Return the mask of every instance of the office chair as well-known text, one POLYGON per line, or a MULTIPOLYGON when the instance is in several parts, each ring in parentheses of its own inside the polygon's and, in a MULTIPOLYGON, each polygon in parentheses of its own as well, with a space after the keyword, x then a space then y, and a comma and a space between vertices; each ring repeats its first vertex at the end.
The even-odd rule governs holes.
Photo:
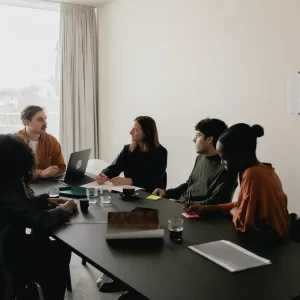
MULTIPOLYGON (((30 286, 31 285, 35 286, 38 292, 39 300, 43 300, 45 299, 43 293, 41 286, 36 282, 29 282, 25 287, 25 289, 28 289, 30 286)), ((18 297, 15 299, 18 300, 18 297)))

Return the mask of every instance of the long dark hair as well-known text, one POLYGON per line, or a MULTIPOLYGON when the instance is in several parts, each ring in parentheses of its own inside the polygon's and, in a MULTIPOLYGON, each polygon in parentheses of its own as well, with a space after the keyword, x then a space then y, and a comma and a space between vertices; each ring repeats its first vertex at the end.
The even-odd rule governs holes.
POLYGON ((35 157, 31 149, 27 143, 21 138, 15 135, 8 134, 6 135, 1 134, 0 137, 0 164, 1 168, 0 177, 0 187, 4 187, 10 182, 15 180, 19 180, 25 185, 26 189, 32 181, 34 176, 35 162, 35 157))
MULTIPOLYGON (((142 129, 144 135, 144 139, 143 141, 144 145, 144 149, 142 149, 146 152, 150 150, 149 149, 160 146, 157 128, 154 119, 148 116, 138 116, 134 121, 138 122, 142 129)), ((130 150, 131 152, 135 150, 138 146, 135 142, 130 145, 130 150)))

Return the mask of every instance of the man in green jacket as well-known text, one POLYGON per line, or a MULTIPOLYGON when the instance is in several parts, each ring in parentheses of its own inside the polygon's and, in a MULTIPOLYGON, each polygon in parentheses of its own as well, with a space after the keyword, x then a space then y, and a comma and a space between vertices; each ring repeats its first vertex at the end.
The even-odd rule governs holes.
POLYGON ((170 199, 174 199, 181 203, 185 203, 189 201, 197 202, 203 205, 213 205, 227 203, 231 201, 234 192, 237 186, 237 174, 232 174, 226 171, 216 150, 216 144, 220 136, 228 127, 224 122, 218 119, 211 119, 207 118, 199 122, 195 127, 196 133, 193 141, 195 144, 195 149, 198 154, 194 167, 187 181, 175 188, 165 190, 157 189, 152 194, 170 199))

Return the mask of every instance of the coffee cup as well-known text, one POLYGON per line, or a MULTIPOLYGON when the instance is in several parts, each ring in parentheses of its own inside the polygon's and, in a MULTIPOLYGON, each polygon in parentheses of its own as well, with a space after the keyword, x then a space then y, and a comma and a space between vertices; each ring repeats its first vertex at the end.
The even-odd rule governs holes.
POLYGON ((80 199, 80 208, 83 213, 86 213, 88 210, 89 204, 89 200, 87 199, 80 199))
POLYGON ((123 194, 125 199, 132 199, 135 193, 135 188, 131 186, 127 186, 123 187, 123 194))

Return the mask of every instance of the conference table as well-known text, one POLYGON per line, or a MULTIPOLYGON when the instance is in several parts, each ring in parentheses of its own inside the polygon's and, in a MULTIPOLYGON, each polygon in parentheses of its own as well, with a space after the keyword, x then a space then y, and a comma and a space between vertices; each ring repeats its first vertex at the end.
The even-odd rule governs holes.
MULTIPOLYGON (((181 244, 176 244, 169 239, 168 224, 168 218, 181 217, 182 205, 166 199, 154 201, 145 199, 149 194, 144 191, 139 191, 139 199, 133 202, 123 201, 118 193, 112 193, 112 201, 110 205, 91 204, 87 214, 82 214, 79 208, 78 213, 71 217, 70 224, 66 224, 53 230, 53 237, 67 244, 74 252, 96 268, 114 279, 118 279, 131 289, 150 299, 205 299, 222 299, 226 300, 239 299, 291 299, 300 294, 300 244, 290 241, 274 246, 259 242, 235 230, 230 219, 222 216, 201 217, 197 219, 184 219, 183 240, 181 244), (160 225, 166 230, 162 242, 142 241, 111 243, 107 242, 105 238, 107 215, 108 211, 128 211, 137 206, 158 209, 160 225), (191 250, 187 246, 209 242, 218 240, 228 240, 271 261, 271 265, 234 273, 230 272, 191 250)), ((60 185, 58 183, 40 180, 34 183, 32 187, 36 194, 45 193, 49 187, 60 185)), ((77 186, 93 181, 95 177, 88 173, 84 180, 68 183, 73 186, 77 186)))

